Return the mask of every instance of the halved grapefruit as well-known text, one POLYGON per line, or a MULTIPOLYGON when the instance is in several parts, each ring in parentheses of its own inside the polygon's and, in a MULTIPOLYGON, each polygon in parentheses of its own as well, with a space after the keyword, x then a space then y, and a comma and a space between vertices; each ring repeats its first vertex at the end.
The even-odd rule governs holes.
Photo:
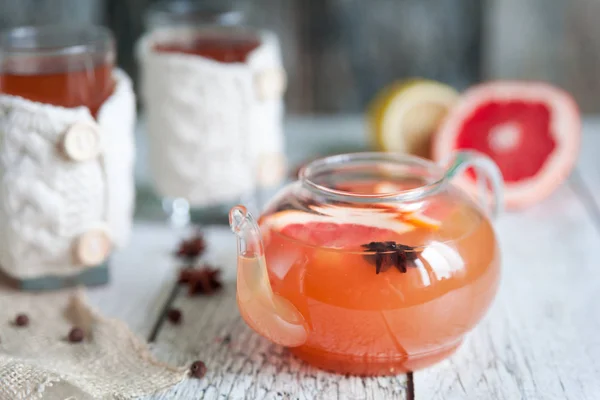
MULTIPOLYGON (((450 112, 432 142, 432 154, 435 161, 445 161, 454 150, 471 149, 484 153, 494 160, 501 170, 505 184, 505 206, 510 209, 524 208, 541 200, 553 192, 566 178, 575 164, 579 149, 581 130, 581 119, 577 104, 569 94, 562 90, 545 83, 527 82, 495 81, 478 85, 466 91, 454 108, 450 112)), ((475 177, 471 174, 468 180, 471 184, 475 177)))

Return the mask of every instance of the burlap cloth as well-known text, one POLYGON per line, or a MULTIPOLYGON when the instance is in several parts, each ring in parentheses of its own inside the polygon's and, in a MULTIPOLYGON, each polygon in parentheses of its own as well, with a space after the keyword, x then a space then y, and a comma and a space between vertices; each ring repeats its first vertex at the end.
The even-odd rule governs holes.
POLYGON ((43 399, 127 399, 152 394, 172 386, 184 379, 187 369, 171 367, 156 360, 143 340, 134 335, 123 322, 102 317, 87 305, 82 290, 74 289, 51 293, 36 294, 20 292, 6 287, 0 279, 0 400, 43 399), (78 343, 71 343, 66 339, 73 326, 81 327, 86 333, 85 341, 78 343), (26 327, 18 327, 13 324, 15 316, 20 313, 26 313, 31 321, 26 327))

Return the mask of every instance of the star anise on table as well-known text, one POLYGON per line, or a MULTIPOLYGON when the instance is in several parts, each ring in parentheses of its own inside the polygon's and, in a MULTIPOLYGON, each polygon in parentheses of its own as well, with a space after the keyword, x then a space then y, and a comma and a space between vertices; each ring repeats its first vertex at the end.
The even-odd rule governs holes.
POLYGON ((179 283, 188 285, 188 294, 191 296, 203 294, 208 295, 212 294, 222 288, 222 284, 220 280, 220 275, 221 271, 206 264, 199 267, 190 267, 180 270, 179 277, 179 283))
POLYGON ((192 237, 185 239, 181 241, 178 248, 175 253, 177 257, 186 259, 190 260, 195 259, 201 256, 204 252, 206 248, 206 243, 203 235, 201 231, 196 231, 192 237))
POLYGON ((375 264, 377 274, 388 269, 391 265, 395 267, 402 273, 407 273, 407 267, 415 267, 414 261, 419 257, 416 251, 413 247, 390 241, 385 241, 383 242, 372 242, 362 245, 363 248, 369 252, 373 252, 370 254, 366 254, 365 258, 369 261, 375 264))

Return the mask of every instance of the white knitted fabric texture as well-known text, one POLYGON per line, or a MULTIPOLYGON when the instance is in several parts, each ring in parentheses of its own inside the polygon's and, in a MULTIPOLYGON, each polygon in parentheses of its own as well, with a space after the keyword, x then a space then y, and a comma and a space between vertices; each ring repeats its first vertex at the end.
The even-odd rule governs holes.
POLYGON ((158 52, 153 50, 154 43, 174 36, 193 35, 194 31, 165 29, 146 34, 138 44, 138 56, 142 72, 141 94, 145 107, 149 140, 149 163, 154 184, 159 194, 165 197, 184 197, 193 206, 205 206, 238 199, 243 193, 248 193, 258 186, 269 186, 281 182, 285 173, 285 163, 282 125, 283 111, 282 93, 286 83, 278 92, 277 87, 283 73, 278 38, 270 33, 260 33, 260 46, 250 53, 245 63, 221 63, 195 55, 158 52))
POLYGON ((73 244, 79 235, 98 226, 107 227, 112 241, 116 246, 125 244, 130 234, 134 200, 134 142, 135 100, 130 80, 125 73, 117 70, 114 74, 116 81, 115 91, 99 110, 98 121, 101 132, 101 154, 89 161, 74 161, 67 158, 61 148, 61 142, 66 131, 77 122, 94 122, 87 107, 67 108, 33 102, 16 96, 0 95, 0 267, 12 277, 27 278, 51 275, 68 275, 81 272, 73 258, 73 244))
POLYGON ((19 292, 0 285, 0 370, 0 400, 59 399, 128 399, 148 395, 173 386, 186 376, 186 368, 173 368, 159 362, 153 357, 144 341, 134 335, 123 322, 104 318, 88 307, 81 292, 74 290, 37 294, 19 292), (74 325, 82 328, 86 336, 83 342, 71 343, 67 340, 68 334, 74 325), (18 327, 12 324, 17 313, 26 313, 31 321, 28 326, 18 327))
POLYGON ((120 247, 124 246, 129 240, 131 234, 135 201, 135 179, 134 175, 135 153, 135 142, 134 138, 136 118, 136 103, 131 81, 125 73, 117 69, 114 74, 117 84, 114 92, 101 107, 98 114, 98 122, 103 132, 105 142, 104 143, 103 162, 108 189, 106 217, 113 243, 120 247))

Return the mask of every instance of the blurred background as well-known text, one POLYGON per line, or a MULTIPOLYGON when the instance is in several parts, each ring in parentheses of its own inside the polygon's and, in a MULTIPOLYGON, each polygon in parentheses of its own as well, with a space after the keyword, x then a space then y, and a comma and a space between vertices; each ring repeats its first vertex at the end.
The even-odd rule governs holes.
MULTIPOLYGON (((600 64, 600 25, 596 22, 600 11, 600 0, 269 0, 238 0, 234 5, 243 10, 248 24, 273 30, 279 35, 289 82, 286 98, 287 112, 295 114, 321 114, 361 112, 379 89, 394 80, 412 76, 419 76, 442 81, 462 89, 475 82, 494 78, 537 79, 549 81, 571 92, 585 113, 596 113, 600 111, 597 95, 600 91, 600 80, 596 79, 600 64)), ((134 43, 143 31, 143 11, 152 0, 0 0, 0 29, 16 25, 54 23, 96 23, 110 26, 118 39, 118 64, 137 80, 137 69, 133 51, 134 43)))

